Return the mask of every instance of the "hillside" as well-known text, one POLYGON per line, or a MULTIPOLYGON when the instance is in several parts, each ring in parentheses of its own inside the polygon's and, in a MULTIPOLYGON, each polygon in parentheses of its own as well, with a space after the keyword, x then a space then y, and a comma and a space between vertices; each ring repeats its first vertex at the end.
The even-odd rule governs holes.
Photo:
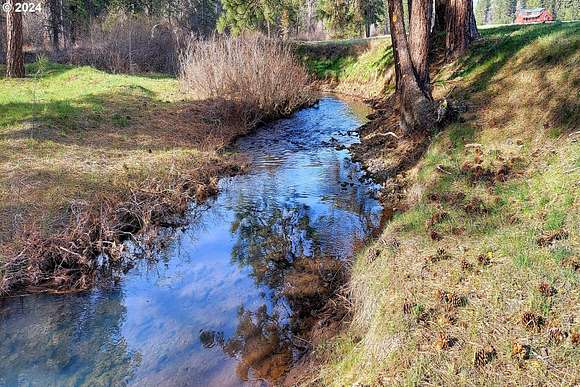
POLYGON ((394 87, 394 76, 393 59, 390 38, 381 37, 370 39, 356 39, 340 41, 314 42, 304 42, 297 44, 296 52, 308 69, 318 82, 321 89, 358 97, 373 98, 382 95, 390 88, 394 87))
POLYGON ((391 107, 378 103, 374 121, 362 128, 363 145, 352 149, 384 186, 384 202, 395 214, 380 236, 355 258, 348 290, 351 321, 335 339, 319 341, 313 356, 321 367, 316 366, 303 382, 327 385, 577 385, 580 381, 580 356, 579 225, 580 146, 579 142, 580 22, 549 25, 507 26, 482 30, 483 39, 477 42, 466 57, 437 69, 433 78, 436 98, 446 97, 460 112, 460 118, 440 132, 418 141, 395 139, 386 132, 398 134, 391 107))

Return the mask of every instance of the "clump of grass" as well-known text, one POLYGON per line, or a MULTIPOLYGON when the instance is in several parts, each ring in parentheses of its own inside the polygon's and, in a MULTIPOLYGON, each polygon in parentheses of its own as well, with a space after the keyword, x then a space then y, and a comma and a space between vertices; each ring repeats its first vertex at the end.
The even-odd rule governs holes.
MULTIPOLYGON (((283 42, 269 39, 260 35, 244 35, 240 37, 214 37, 207 40, 192 41, 181 60, 180 83, 183 90, 200 99, 225 100, 231 103, 230 108, 238 108, 237 115, 250 125, 266 120, 288 115, 311 101, 312 96, 309 91, 308 76, 304 67, 298 63, 290 47, 283 42)), ((220 103, 220 109, 224 108, 220 103)))

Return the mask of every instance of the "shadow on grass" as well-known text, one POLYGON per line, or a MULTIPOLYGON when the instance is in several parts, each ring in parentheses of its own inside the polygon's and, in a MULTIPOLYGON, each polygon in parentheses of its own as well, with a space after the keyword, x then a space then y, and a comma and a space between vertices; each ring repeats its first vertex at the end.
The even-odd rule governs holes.
POLYGON ((0 132, 0 141, 31 139, 38 141, 48 141, 65 145, 73 145, 103 150, 166 149, 176 147, 194 147, 206 143, 215 128, 207 119, 207 113, 216 107, 209 101, 184 101, 167 103, 156 100, 153 92, 140 86, 131 86, 115 92, 85 96, 81 98, 62 101, 11 103, 0 105, 0 127, 4 127, 0 132))
MULTIPOLYGON (((37 62, 32 62, 25 65, 26 78, 31 78, 46 79, 52 77, 59 76, 67 72, 83 66, 70 65, 68 64, 60 64, 52 62, 49 62, 46 68, 40 70, 37 62)), ((175 79, 175 76, 170 74, 156 73, 140 73, 130 74, 112 73, 97 69, 93 70, 109 74, 128 75, 155 80, 166 80, 175 79)), ((6 69, 5 65, 0 64, 0 79, 5 78, 6 69)))
POLYGON ((535 57, 531 62, 521 64, 522 67, 533 65, 548 65, 562 62, 578 50, 578 41, 574 44, 570 44, 568 39, 572 39, 580 35, 580 23, 558 23, 554 24, 531 25, 525 26, 518 25, 498 27, 482 30, 481 33, 484 39, 473 46, 469 55, 459 63, 459 69, 453 74, 451 78, 468 76, 477 69, 484 69, 481 74, 477 75, 471 86, 473 91, 479 91, 487 89, 495 74, 499 72, 518 52, 538 40, 559 35, 558 40, 550 48, 550 52, 535 57))

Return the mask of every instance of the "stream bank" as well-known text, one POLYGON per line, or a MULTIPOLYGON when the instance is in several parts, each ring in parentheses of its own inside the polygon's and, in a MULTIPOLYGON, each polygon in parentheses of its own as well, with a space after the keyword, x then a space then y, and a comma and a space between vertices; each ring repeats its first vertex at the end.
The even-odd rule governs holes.
MULTIPOLYGON (((248 158, 247 174, 221 179, 217 184, 218 196, 192 209, 188 222, 178 229, 168 228, 164 248, 151 252, 149 259, 131 259, 126 273, 87 292, 63 295, 38 295, 0 300, 0 358, 0 384, 13 385, 18 379, 34 384, 53 385, 86 383, 152 385, 164 384, 247 385, 276 382, 311 346, 307 334, 325 314, 329 317, 325 323, 334 324, 327 302, 344 282, 350 256, 380 225, 382 208, 376 197, 378 188, 351 159, 348 148, 358 142, 357 130, 369 112, 362 104, 324 97, 316 107, 308 108, 237 140, 237 149, 248 158)), ((140 247, 128 243, 125 253, 140 252, 140 247)))
POLYGON ((373 121, 361 130, 362 145, 352 147, 353 155, 382 183, 384 207, 397 209, 393 218, 372 242, 355 257, 348 286, 351 318, 338 335, 316 347, 301 374, 289 384, 342 386, 347 385, 489 385, 491 380, 500 385, 575 385, 579 379, 580 332, 578 304, 580 228, 578 155, 580 151, 578 124, 578 95, 569 92, 579 81, 577 73, 579 22, 552 25, 506 26, 481 30, 483 37, 465 56, 433 73, 435 98, 452 98, 461 112, 461 118, 429 137, 403 138, 396 129, 397 113, 389 114, 389 106, 378 105, 373 121))

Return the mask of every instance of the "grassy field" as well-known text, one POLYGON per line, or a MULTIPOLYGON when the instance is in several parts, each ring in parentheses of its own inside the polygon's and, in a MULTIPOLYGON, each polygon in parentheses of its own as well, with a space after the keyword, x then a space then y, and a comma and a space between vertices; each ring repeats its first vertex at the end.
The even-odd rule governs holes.
MULTIPOLYGON (((112 75, 87 67, 74 67, 51 64, 27 66, 28 77, 23 80, 0 79, 0 247, 0 288, 5 285, 9 274, 1 263, 2 258, 26 250, 47 249, 41 240, 59 235, 64 242, 64 235, 86 210, 104 215, 103 203, 111 204, 131 201, 130 197, 147 196, 152 210, 169 207, 170 195, 189 197, 196 195, 203 199, 205 187, 212 191, 218 176, 240 162, 220 150, 236 136, 248 129, 242 125, 228 124, 214 118, 212 102, 188 100, 179 90, 178 80, 164 76, 112 75)), ((104 227, 104 219, 91 221, 104 227)))
MULTIPOLYGON (((125 180, 141 180, 152 174, 161 173, 174 163, 200 159, 205 151, 212 151, 199 136, 198 129, 203 129, 201 123, 177 120, 179 114, 187 114, 187 109, 183 103, 183 95, 179 95, 177 80, 168 78, 112 75, 87 67, 77 68, 58 65, 51 65, 36 79, 30 76, 25 80, 0 79, 0 198, 0 241, 7 241, 13 237, 21 222, 33 218, 46 230, 51 230, 71 201, 88 199, 98 192, 126 189, 125 180)), ((28 74, 36 74, 35 66, 28 66, 28 74)))
POLYGON ((580 381, 580 291, 579 284, 580 210, 579 195, 580 173, 580 113, 578 109, 580 98, 580 23, 489 28, 482 31, 484 39, 476 43, 468 56, 441 69, 435 78, 437 97, 452 95, 466 111, 461 122, 452 124, 436 136, 418 164, 396 179, 405 186, 406 200, 380 237, 355 259, 350 287, 353 321, 335 340, 322 342, 314 352, 323 365, 310 379, 324 385, 578 385, 580 381))

